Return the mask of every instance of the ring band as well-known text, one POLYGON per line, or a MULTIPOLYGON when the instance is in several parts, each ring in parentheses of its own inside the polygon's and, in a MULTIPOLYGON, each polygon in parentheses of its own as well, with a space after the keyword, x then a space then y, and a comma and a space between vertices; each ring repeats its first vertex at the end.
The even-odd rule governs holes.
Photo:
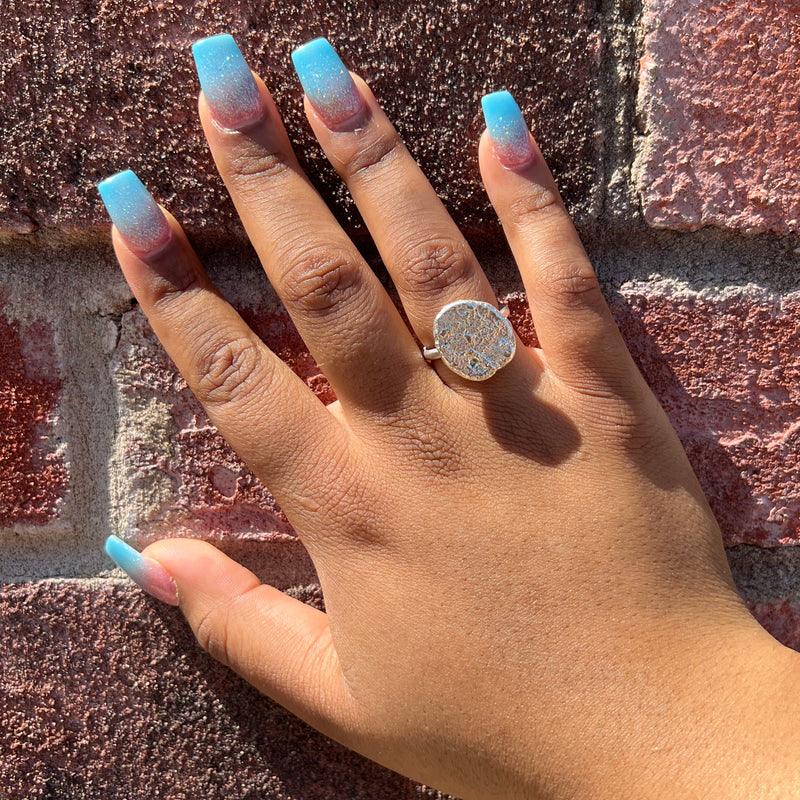
POLYGON ((516 347, 516 335, 506 316, 508 308, 501 310, 486 302, 470 300, 462 300, 447 304, 438 312, 433 325, 434 348, 423 348, 422 354, 427 361, 439 359, 458 375, 472 381, 485 381, 512 360, 516 347))

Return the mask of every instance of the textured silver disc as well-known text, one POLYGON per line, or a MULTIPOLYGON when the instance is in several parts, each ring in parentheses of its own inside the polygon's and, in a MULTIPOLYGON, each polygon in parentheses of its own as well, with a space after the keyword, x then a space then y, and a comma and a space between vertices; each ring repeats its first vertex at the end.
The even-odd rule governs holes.
POLYGON ((453 302, 443 307, 435 318, 433 328, 434 343, 443 362, 453 371, 465 378, 477 381, 486 380, 513 358, 516 343, 513 329, 510 323, 497 308, 485 302, 468 300, 453 302))

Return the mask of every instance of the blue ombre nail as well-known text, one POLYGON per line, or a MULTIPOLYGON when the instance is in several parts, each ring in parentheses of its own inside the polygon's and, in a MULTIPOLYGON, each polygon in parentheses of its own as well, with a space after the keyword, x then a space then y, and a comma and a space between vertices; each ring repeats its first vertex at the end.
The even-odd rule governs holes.
POLYGON ((118 537, 113 535, 108 537, 105 546, 105 550, 112 560, 147 593, 160 600, 172 605, 178 605, 178 597, 176 584, 166 569, 154 560, 143 556, 118 537))
POLYGON ((163 213, 153 198, 132 170, 124 170, 100 182, 97 187, 108 212, 114 224, 130 248, 140 253, 145 254, 164 244, 171 236, 171 229, 163 213))
POLYGON ((345 66, 329 42, 324 38, 317 38, 294 50, 291 57, 295 68, 304 90, 315 109, 326 124, 333 125, 340 123, 354 116, 363 109, 364 103, 356 85, 345 66))
POLYGON ((241 128, 260 119, 263 115, 263 107, 258 89, 250 69, 232 36, 227 33, 199 40, 192 45, 192 51, 203 93, 215 119, 221 126, 231 129, 241 128))
POLYGON ((508 91, 498 91, 484 96, 481 102, 486 125, 497 155, 506 166, 518 166, 529 161, 534 152, 529 131, 521 111, 513 97, 508 91))

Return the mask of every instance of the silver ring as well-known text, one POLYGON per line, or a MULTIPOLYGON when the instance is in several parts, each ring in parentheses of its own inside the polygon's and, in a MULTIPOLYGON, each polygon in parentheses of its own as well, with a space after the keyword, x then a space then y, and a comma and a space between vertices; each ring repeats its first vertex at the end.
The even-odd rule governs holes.
POLYGON ((427 360, 441 359, 452 371, 469 380, 478 381, 486 380, 511 361, 515 353, 516 339, 514 331, 506 316, 509 310, 505 307, 501 310, 486 302, 470 300, 462 300, 447 304, 438 312, 433 325, 434 348, 423 348, 423 356, 427 360))

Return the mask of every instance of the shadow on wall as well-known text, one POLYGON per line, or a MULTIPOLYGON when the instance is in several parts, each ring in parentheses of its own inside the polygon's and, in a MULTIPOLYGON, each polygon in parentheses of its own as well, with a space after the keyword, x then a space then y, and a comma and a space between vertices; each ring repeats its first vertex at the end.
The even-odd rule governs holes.
MULTIPOLYGON (((748 482, 743 478, 741 466, 735 462, 727 448, 721 443, 710 423, 704 428, 698 427, 695 420, 687 419, 683 412, 693 406, 703 405, 705 401, 691 394, 671 365, 671 358, 663 352, 658 339, 650 333, 640 307, 636 308, 638 298, 632 299, 618 293, 609 299, 612 311, 633 358, 650 387, 665 410, 682 443, 706 496, 727 540, 734 531, 726 531, 723 527, 730 518, 732 509, 742 525, 748 523, 754 515, 756 507, 748 482)), ((741 525, 735 531, 741 534, 741 525)))
MULTIPOLYGON (((421 797, 411 781, 355 753, 318 732, 257 690, 198 648, 182 619, 159 608, 168 636, 181 643, 181 648, 191 660, 196 675, 185 685, 186 695, 172 700, 175 712, 184 714, 191 709, 208 714, 212 735, 206 745, 209 764, 220 777, 200 781, 206 790, 215 788, 214 797, 232 796, 227 792, 234 790, 235 796, 255 800, 265 797, 296 797, 305 800, 329 800, 333 797, 344 798, 390 797, 399 800, 410 800, 421 797), (225 741, 232 746, 229 752, 225 741)), ((321 608, 322 598, 318 588, 291 593, 306 602, 321 608)), ((176 742, 183 747, 195 747, 192 737, 182 737, 176 742)))
POLYGON ((717 295, 675 290, 674 285, 662 291, 652 287, 628 290, 610 297, 612 310, 633 357, 670 418, 680 438, 721 527, 726 545, 748 544, 766 547, 800 543, 800 364, 796 344, 800 328, 800 297, 792 295, 782 297, 750 287, 717 295))

